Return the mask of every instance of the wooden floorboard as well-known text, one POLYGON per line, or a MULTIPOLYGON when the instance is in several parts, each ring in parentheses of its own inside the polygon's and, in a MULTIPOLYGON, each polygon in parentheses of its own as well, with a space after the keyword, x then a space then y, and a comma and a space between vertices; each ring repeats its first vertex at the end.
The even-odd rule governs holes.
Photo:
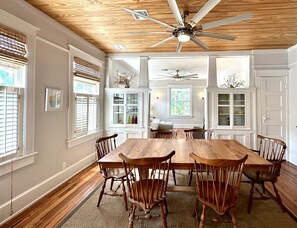
MULTIPOLYGON (((55 227, 61 221, 85 199, 103 180, 99 172, 97 162, 72 178, 65 183, 30 207, 20 214, 3 225, 2 228, 21 227, 55 227)), ((294 165, 288 162, 284 162, 282 166, 280 178, 279 179, 277 185, 283 201, 286 207, 293 216, 297 217, 297 166, 294 165)), ((258 204, 261 201, 257 201, 258 204)))

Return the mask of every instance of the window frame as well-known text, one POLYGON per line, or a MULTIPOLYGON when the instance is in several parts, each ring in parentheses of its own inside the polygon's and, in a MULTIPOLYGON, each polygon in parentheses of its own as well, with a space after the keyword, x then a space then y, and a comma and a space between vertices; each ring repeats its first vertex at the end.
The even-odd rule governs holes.
MULTIPOLYGON (((96 130, 83 135, 78 135, 75 133, 76 123, 76 93, 74 92, 73 83, 75 77, 78 77, 73 73, 74 67, 74 57, 77 57, 96 65, 100 67, 100 75, 103 75, 103 70, 104 62, 90 55, 71 45, 67 45, 69 46, 69 82, 68 80, 69 88, 69 97, 68 120, 68 135, 66 140, 67 148, 70 148, 93 139, 99 135, 100 127, 100 121, 99 123, 101 113, 100 112, 100 103, 102 95, 101 83, 99 81, 98 90, 98 94, 96 95, 97 99, 97 128, 96 130)), ((91 94, 85 94, 87 97, 91 94)))
POLYGON ((193 116, 193 92, 192 85, 170 85, 167 87, 168 101, 167 99, 168 108, 167 106, 168 113, 168 117, 171 118, 192 118, 193 116), (171 89, 176 89, 178 88, 185 89, 189 89, 190 91, 190 111, 189 115, 171 115, 171 89))
POLYGON ((35 117, 35 59, 36 37, 36 32, 40 29, 18 18, 13 15, 8 13, 3 10, 0 10, 0 20, 2 24, 23 33, 27 36, 27 55, 28 61, 27 65, 24 70, 25 75, 24 80, 26 85, 22 93, 23 95, 20 104, 23 108, 20 122, 20 150, 18 154, 14 156, 8 156, 0 157, 0 176, 4 175, 11 172, 10 164, 13 160, 15 169, 14 170, 19 169, 34 163, 35 157, 38 153, 34 151, 35 133, 35 125, 34 121, 35 117))

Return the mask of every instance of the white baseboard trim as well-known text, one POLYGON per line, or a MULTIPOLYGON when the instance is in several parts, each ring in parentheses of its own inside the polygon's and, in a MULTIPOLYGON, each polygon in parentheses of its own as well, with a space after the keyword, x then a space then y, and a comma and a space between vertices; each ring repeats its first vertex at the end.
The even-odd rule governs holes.
POLYGON ((30 206, 49 193, 61 185, 65 182, 88 166, 96 161, 96 152, 95 152, 84 158, 60 172, 56 174, 36 185, 24 192, 13 198, 12 203, 13 201, 13 210, 16 211, 14 214, 10 215, 10 201, 0 205, 0 226, 20 213, 30 206))
POLYGON ((290 153, 289 156, 289 162, 297 166, 297 155, 295 154, 290 153))

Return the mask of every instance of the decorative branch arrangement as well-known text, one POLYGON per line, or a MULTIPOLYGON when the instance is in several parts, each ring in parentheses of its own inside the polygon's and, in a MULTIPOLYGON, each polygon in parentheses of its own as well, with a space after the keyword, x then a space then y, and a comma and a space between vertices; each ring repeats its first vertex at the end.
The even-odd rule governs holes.
POLYGON ((129 73, 123 72, 125 73, 118 73, 118 77, 116 82, 120 85, 123 85, 125 89, 126 88, 130 88, 130 81, 134 78, 135 78, 137 74, 132 72, 127 72, 129 73))
POLYGON ((239 79, 235 74, 236 73, 234 73, 230 75, 225 78, 225 83, 221 85, 221 87, 226 88, 233 88, 244 87, 246 82, 242 80, 239 79))

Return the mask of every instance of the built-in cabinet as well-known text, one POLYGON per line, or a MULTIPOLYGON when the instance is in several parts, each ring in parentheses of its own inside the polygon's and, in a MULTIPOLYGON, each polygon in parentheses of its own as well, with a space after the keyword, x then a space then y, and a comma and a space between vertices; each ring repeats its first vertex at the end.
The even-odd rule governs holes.
POLYGON ((256 117, 256 111, 255 107, 256 103, 256 93, 255 89, 239 89, 233 88, 227 89, 213 88, 208 90, 208 112, 209 114, 207 123, 207 127, 214 130, 213 138, 222 139, 234 139, 238 141, 244 145, 250 148, 254 147, 255 142, 256 122, 255 115, 256 117))
POLYGON ((147 137, 148 131, 148 124, 149 96, 148 89, 128 88, 107 88, 105 91, 106 100, 105 107, 106 119, 105 121, 107 134, 118 133, 117 144, 120 144, 129 138, 142 138, 147 137))
POLYGON ((246 118, 247 112, 247 104, 250 103, 246 100, 250 98, 249 97, 248 94, 242 93, 220 93, 220 92, 216 94, 217 108, 217 118, 216 116, 217 121, 216 123, 218 127, 247 127, 247 122, 246 118))

